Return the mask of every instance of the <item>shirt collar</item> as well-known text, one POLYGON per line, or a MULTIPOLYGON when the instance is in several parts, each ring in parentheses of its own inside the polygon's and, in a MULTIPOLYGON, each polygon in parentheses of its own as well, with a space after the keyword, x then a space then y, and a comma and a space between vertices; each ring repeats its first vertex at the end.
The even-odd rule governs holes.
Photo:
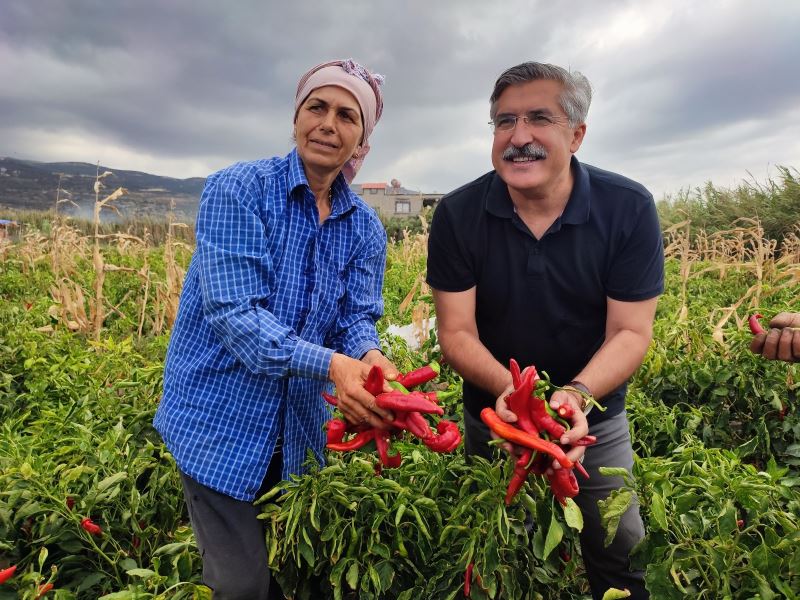
MULTIPOLYGON (((579 225, 588 221, 590 212, 589 178, 586 169, 573 154, 570 164, 573 176, 573 186, 565 209, 554 225, 567 224, 579 225)), ((490 214, 502 218, 511 218, 515 210, 505 182, 495 173, 485 199, 485 208, 490 214)))
MULTIPOLYGON (((356 207, 349 192, 349 187, 346 182, 344 175, 340 172, 335 179, 332 185, 331 210, 331 217, 336 217, 347 213, 356 207)), ((295 195, 297 188, 304 187, 310 191, 310 187, 307 180, 304 169, 303 164, 295 147, 287 156, 288 168, 287 181, 290 197, 300 198, 304 198, 305 194, 295 195)))

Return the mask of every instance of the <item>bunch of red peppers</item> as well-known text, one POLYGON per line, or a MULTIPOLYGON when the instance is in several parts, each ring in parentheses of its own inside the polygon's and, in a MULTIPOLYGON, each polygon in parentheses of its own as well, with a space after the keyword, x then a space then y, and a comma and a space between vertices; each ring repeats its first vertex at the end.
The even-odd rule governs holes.
MULTIPOLYGON (((327 449, 335 451, 349 451, 358 449, 374 441, 382 466, 392 468, 400 467, 402 458, 399 452, 390 455, 392 438, 401 435, 403 431, 408 431, 423 441, 434 452, 451 452, 461 443, 461 435, 456 423, 442 419, 436 424, 436 429, 432 430, 424 414, 443 416, 444 411, 438 404, 439 399, 436 392, 423 392, 412 389, 436 378, 440 374, 436 362, 399 376, 395 382, 389 382, 395 389, 390 392, 383 392, 384 376, 381 368, 377 365, 372 367, 364 384, 364 388, 375 397, 377 406, 393 412, 394 419, 389 430, 374 428, 367 424, 351 424, 339 418, 334 418, 327 422, 327 449), (349 440, 344 439, 346 434, 354 434, 349 440)), ((334 406, 338 404, 336 397, 323 393, 324 399, 334 406)))
MULTIPOLYGON (((517 362, 511 358, 510 365, 514 390, 506 399, 507 406, 517 417, 515 424, 502 421, 492 408, 485 408, 481 413, 481 419, 500 438, 523 448, 522 453, 516 461, 513 474, 508 486, 505 501, 508 506, 520 490, 530 473, 546 476, 554 495, 563 506, 567 499, 575 497, 580 489, 574 472, 576 468, 585 478, 590 477, 580 463, 573 463, 566 455, 566 449, 557 442, 569 427, 566 420, 573 415, 570 405, 562 405, 557 413, 551 409, 544 396, 548 384, 539 377, 534 365, 521 372, 517 362), (547 469, 553 460, 559 461, 561 469, 547 469)), ((596 442, 595 436, 587 435, 574 444, 587 446, 596 442)))

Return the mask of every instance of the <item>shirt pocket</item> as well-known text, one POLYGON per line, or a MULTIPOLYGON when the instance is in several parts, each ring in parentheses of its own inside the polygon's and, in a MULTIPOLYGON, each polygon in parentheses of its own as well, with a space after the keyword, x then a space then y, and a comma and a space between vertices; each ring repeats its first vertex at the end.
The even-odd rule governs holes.
POLYGON ((318 273, 316 284, 312 296, 311 312, 316 330, 324 339, 335 326, 345 300, 346 291, 343 276, 338 270, 322 268, 318 273))

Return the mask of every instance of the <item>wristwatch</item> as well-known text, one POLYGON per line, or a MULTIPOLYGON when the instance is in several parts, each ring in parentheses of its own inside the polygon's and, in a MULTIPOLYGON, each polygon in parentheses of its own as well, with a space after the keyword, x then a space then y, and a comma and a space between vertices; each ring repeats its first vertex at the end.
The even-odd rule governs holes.
POLYGON ((581 409, 586 415, 590 412, 594 405, 594 396, 585 384, 577 380, 574 380, 561 387, 563 390, 577 392, 581 397, 581 409))

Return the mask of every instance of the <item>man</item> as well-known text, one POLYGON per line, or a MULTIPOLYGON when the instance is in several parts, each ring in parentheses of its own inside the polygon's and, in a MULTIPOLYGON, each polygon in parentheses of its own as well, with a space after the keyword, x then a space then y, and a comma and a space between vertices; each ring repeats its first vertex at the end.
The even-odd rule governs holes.
POLYGON ((375 324, 382 311, 382 286, 386 252, 386 233, 374 212, 347 187, 369 149, 368 138, 382 113, 381 79, 350 59, 319 64, 301 77, 295 97, 294 132, 295 147, 287 156, 233 165, 209 177, 201 199, 197 224, 197 245, 186 278, 165 364, 164 392, 154 423, 179 466, 189 515, 203 562, 203 582, 214 590, 214 600, 261 600, 284 597, 270 581, 263 523, 253 501, 291 473, 300 473, 310 451, 322 463, 325 434, 322 427, 330 415, 320 394, 328 381, 335 384, 340 408, 348 420, 385 428, 389 414, 375 406, 375 398, 362 387, 371 365, 380 365, 391 379, 398 371, 380 352, 375 324))
POLYGON ((800 361, 800 313, 781 312, 772 319, 769 324, 770 329, 763 333, 755 335, 750 345, 751 351, 769 360, 779 360, 792 363, 800 361))
MULTIPOLYGON (((663 290, 663 245, 653 198, 643 186, 624 177, 580 163, 574 156, 584 139, 592 88, 585 77, 557 66, 530 62, 510 68, 500 76, 491 95, 492 155, 494 170, 444 197, 434 215, 430 232, 427 281, 433 289, 439 339, 445 359, 464 377, 465 452, 491 458, 488 432, 478 416, 482 407, 494 405, 502 419, 515 421, 503 398, 511 390, 508 360, 514 357, 522 367, 533 364, 564 389, 551 394, 552 408, 568 402, 580 416, 591 407, 585 396, 592 395, 606 408, 588 413, 589 429, 599 442, 585 451, 574 447, 569 454, 574 461, 583 458, 590 480, 580 479, 581 492, 576 499, 586 520, 580 541, 592 594, 599 599, 608 587, 629 588, 633 598, 647 598, 642 573, 629 571, 629 551, 645 534, 637 505, 624 515, 612 545, 606 549, 596 503, 622 484, 621 479, 604 477, 597 470, 602 466, 632 468, 633 456, 624 405, 627 380, 640 365, 650 343, 657 298, 663 290)), ((568 443, 585 434, 585 422, 578 417, 562 442, 568 443)))

